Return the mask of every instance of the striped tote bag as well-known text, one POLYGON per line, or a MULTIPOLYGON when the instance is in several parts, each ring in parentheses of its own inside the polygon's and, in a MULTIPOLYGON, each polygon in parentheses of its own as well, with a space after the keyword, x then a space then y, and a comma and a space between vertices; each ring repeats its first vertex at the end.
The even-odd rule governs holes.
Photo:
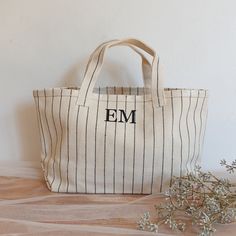
POLYGON ((41 160, 43 171, 48 188, 53 192, 86 193, 150 194, 163 192, 169 187, 173 176, 179 176, 194 170, 195 165, 199 163, 203 142, 206 123, 208 92, 202 89, 180 89, 164 88, 158 76, 158 66, 159 60, 154 50, 138 39, 125 39, 106 42, 97 47, 90 57, 81 87, 61 88, 38 90, 33 91, 38 119, 42 147, 41 160), (131 48, 141 56, 142 60, 144 87, 115 87, 97 88, 95 84, 104 61, 104 56, 109 48, 120 45, 127 46, 131 48), (143 51, 152 56, 152 62, 147 60, 143 51))

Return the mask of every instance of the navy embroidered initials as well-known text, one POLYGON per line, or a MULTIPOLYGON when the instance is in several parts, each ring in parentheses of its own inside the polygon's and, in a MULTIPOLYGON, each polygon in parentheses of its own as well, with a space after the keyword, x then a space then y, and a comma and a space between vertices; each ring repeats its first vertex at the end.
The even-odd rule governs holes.
POLYGON ((109 122, 113 122, 126 123, 130 120, 129 124, 130 123, 136 123, 136 110, 131 110, 131 111, 127 117, 127 115, 125 111, 121 109, 118 110, 114 109, 106 109, 106 117, 105 121, 109 122), (119 112, 119 116, 118 114, 119 112))

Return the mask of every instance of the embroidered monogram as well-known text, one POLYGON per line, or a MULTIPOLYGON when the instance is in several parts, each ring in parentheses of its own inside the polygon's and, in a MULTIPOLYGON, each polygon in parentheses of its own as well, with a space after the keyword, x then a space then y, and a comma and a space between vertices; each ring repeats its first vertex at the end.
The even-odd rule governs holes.
POLYGON ((129 124, 130 123, 136 124, 136 110, 131 110, 131 111, 127 117, 125 110, 119 109, 105 109, 106 111, 106 117, 105 121, 110 122, 128 123, 128 121, 130 120, 129 124), (118 117, 119 119, 119 120, 117 119, 118 117), (119 116, 118 114, 119 112, 119 116))

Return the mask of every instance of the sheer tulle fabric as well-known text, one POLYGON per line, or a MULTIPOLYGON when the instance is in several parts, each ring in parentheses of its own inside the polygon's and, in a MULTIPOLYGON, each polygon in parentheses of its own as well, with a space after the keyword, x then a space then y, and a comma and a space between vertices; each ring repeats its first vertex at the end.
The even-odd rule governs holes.
MULTIPOLYGON (((145 211, 155 212, 154 205, 164 200, 162 195, 116 195, 70 194, 52 193, 48 190, 42 177, 41 169, 39 164, 23 162, 24 163, 1 163, 0 168, 0 235, 71 235, 69 236, 78 235, 151 235, 155 234, 138 230, 136 222, 145 211)), ((216 235, 235 235, 236 226, 232 224, 226 226, 218 225, 216 235)), ((160 233, 156 235, 176 235, 165 226, 160 228, 160 233)), ((196 231, 190 229, 190 225, 185 235, 196 235, 196 231)))

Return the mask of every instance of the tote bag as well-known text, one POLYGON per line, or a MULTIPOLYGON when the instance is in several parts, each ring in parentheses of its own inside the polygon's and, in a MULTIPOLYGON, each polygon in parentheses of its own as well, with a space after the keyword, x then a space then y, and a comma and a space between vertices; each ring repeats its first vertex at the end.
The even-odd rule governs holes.
POLYGON ((195 165, 199 163, 203 142, 206 123, 208 92, 202 89, 180 89, 164 88, 158 76, 158 68, 159 60, 154 50, 138 39, 125 39, 123 40, 113 40, 102 44, 91 54, 81 87, 72 88, 56 88, 33 91, 36 107, 42 146, 41 161, 47 186, 52 192, 90 193, 148 194, 164 192, 171 184, 171 177, 176 176, 181 176, 186 173, 194 170, 195 165), (95 84, 104 61, 104 56, 109 48, 120 45, 129 46, 141 56, 144 78, 144 87, 116 87, 96 88, 95 84), (150 64, 140 49, 153 56, 150 64))

